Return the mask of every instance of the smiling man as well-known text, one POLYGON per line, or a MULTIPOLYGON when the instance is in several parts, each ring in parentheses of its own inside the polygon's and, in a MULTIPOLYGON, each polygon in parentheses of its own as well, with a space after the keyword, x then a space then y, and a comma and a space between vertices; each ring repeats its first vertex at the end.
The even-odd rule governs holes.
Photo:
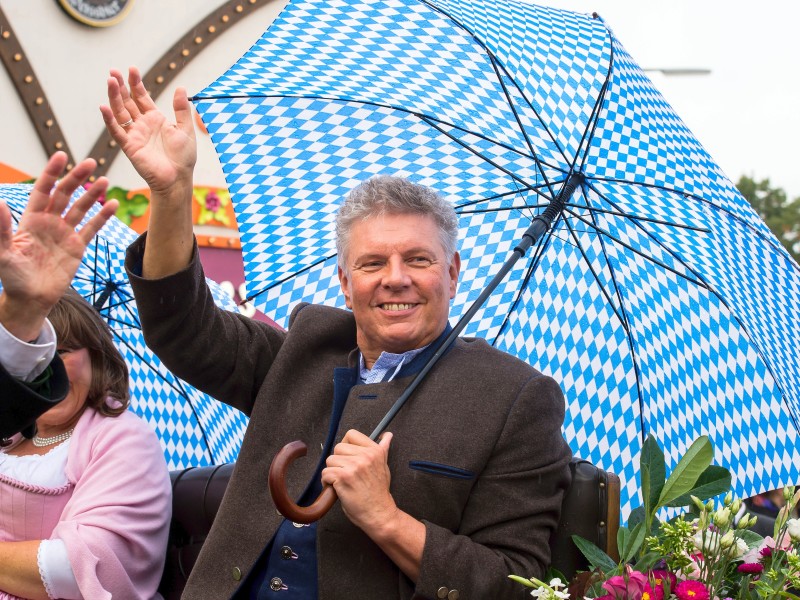
POLYGON ((414 598, 497 599, 526 597, 526 590, 506 577, 513 572, 542 576, 549 560, 549 538, 557 525, 563 492, 568 482, 570 452, 561 434, 565 400, 557 383, 521 361, 495 349, 482 340, 461 338, 451 345, 377 443, 367 437, 448 334, 449 305, 458 285, 457 219, 451 204, 430 190, 398 177, 372 177, 352 191, 337 214, 338 275, 348 310, 305 304, 294 307, 287 332, 215 307, 204 280, 191 228, 192 175, 196 154, 192 115, 183 89, 174 94, 175 124, 169 123, 149 98, 136 69, 130 70, 127 87, 118 71, 108 80, 109 106, 101 108, 108 130, 152 189, 149 232, 130 247, 126 261, 147 342, 172 371, 193 385, 250 415, 248 429, 225 497, 184 592, 185 598, 409 599, 414 598), (310 452, 287 473, 287 490, 302 506, 317 498, 323 483, 334 487, 340 501, 318 522, 307 527, 287 521, 277 514, 266 484, 271 459, 288 441, 303 440, 310 452))

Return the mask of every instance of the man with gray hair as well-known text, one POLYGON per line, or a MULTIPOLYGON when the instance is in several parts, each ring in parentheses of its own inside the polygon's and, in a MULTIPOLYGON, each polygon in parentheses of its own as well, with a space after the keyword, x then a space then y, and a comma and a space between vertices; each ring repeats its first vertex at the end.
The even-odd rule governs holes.
POLYGON ((568 485, 570 452, 561 434, 565 400, 556 381, 476 338, 454 341, 377 443, 367 436, 450 332, 449 306, 457 288, 461 260, 456 250, 457 222, 452 206, 430 190, 397 177, 374 177, 350 193, 337 218, 340 284, 348 310, 305 304, 294 307, 287 332, 216 308, 206 287, 193 238, 191 215, 192 173, 196 156, 192 115, 184 90, 174 93, 175 124, 169 124, 147 94, 137 70, 131 68, 127 84, 116 70, 108 81, 109 106, 100 108, 109 131, 152 190, 149 232, 130 247, 126 261, 148 344, 180 378, 251 416, 249 426, 226 495, 183 594, 187 598, 352 598, 409 598, 489 599, 525 597, 527 591, 507 578, 510 573, 542 576, 549 561, 549 538, 557 525, 564 488, 568 485), (289 522, 277 514, 266 484, 271 458, 291 440, 303 440, 310 455, 287 472, 287 492, 302 505, 317 497, 323 484, 332 486, 340 500, 320 521, 309 526, 289 522))

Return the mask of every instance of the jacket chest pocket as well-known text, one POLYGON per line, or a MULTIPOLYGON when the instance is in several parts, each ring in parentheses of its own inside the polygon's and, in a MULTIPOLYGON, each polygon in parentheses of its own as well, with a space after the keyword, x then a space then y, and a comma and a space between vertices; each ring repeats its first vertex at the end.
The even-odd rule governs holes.
POLYGON ((418 519, 425 519, 454 531, 458 528, 464 508, 477 477, 475 472, 459 466, 422 459, 412 459, 402 466, 402 476, 393 478, 392 488, 394 497, 401 509, 407 511, 418 519))

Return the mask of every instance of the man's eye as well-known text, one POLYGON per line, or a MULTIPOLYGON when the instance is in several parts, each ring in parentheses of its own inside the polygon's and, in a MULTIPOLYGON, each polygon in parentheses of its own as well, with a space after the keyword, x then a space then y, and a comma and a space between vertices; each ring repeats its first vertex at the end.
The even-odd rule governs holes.
POLYGON ((408 261, 410 265, 417 266, 427 266, 433 263, 429 258, 420 256, 421 257, 413 257, 408 261))
POLYGON ((380 269, 382 265, 378 262, 366 262, 358 266, 357 269, 363 272, 374 272, 380 269))
POLYGON ((65 348, 61 348, 57 349, 58 356, 60 356, 73 352, 73 349, 65 348))

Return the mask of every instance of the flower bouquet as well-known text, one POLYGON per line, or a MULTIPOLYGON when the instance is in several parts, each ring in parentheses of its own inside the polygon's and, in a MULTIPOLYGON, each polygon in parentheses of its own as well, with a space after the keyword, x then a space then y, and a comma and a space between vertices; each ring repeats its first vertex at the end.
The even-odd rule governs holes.
POLYGON ((616 561, 592 543, 575 535, 574 542, 589 562, 591 571, 578 573, 571 583, 552 569, 543 580, 512 575, 512 579, 532 588, 532 595, 542 600, 592 599, 611 600, 726 600, 800 598, 796 590, 800 589, 800 521, 790 518, 800 499, 800 492, 791 487, 784 488, 785 505, 778 514, 772 536, 764 538, 750 530, 757 518, 747 513, 741 501, 732 497, 730 471, 711 464, 714 449, 705 435, 694 441, 667 479, 663 452, 651 435, 644 444, 641 455, 641 506, 632 512, 626 527, 620 527, 617 538, 620 560, 616 561), (685 508, 675 516, 662 521, 657 517, 676 513, 676 508, 685 508))

